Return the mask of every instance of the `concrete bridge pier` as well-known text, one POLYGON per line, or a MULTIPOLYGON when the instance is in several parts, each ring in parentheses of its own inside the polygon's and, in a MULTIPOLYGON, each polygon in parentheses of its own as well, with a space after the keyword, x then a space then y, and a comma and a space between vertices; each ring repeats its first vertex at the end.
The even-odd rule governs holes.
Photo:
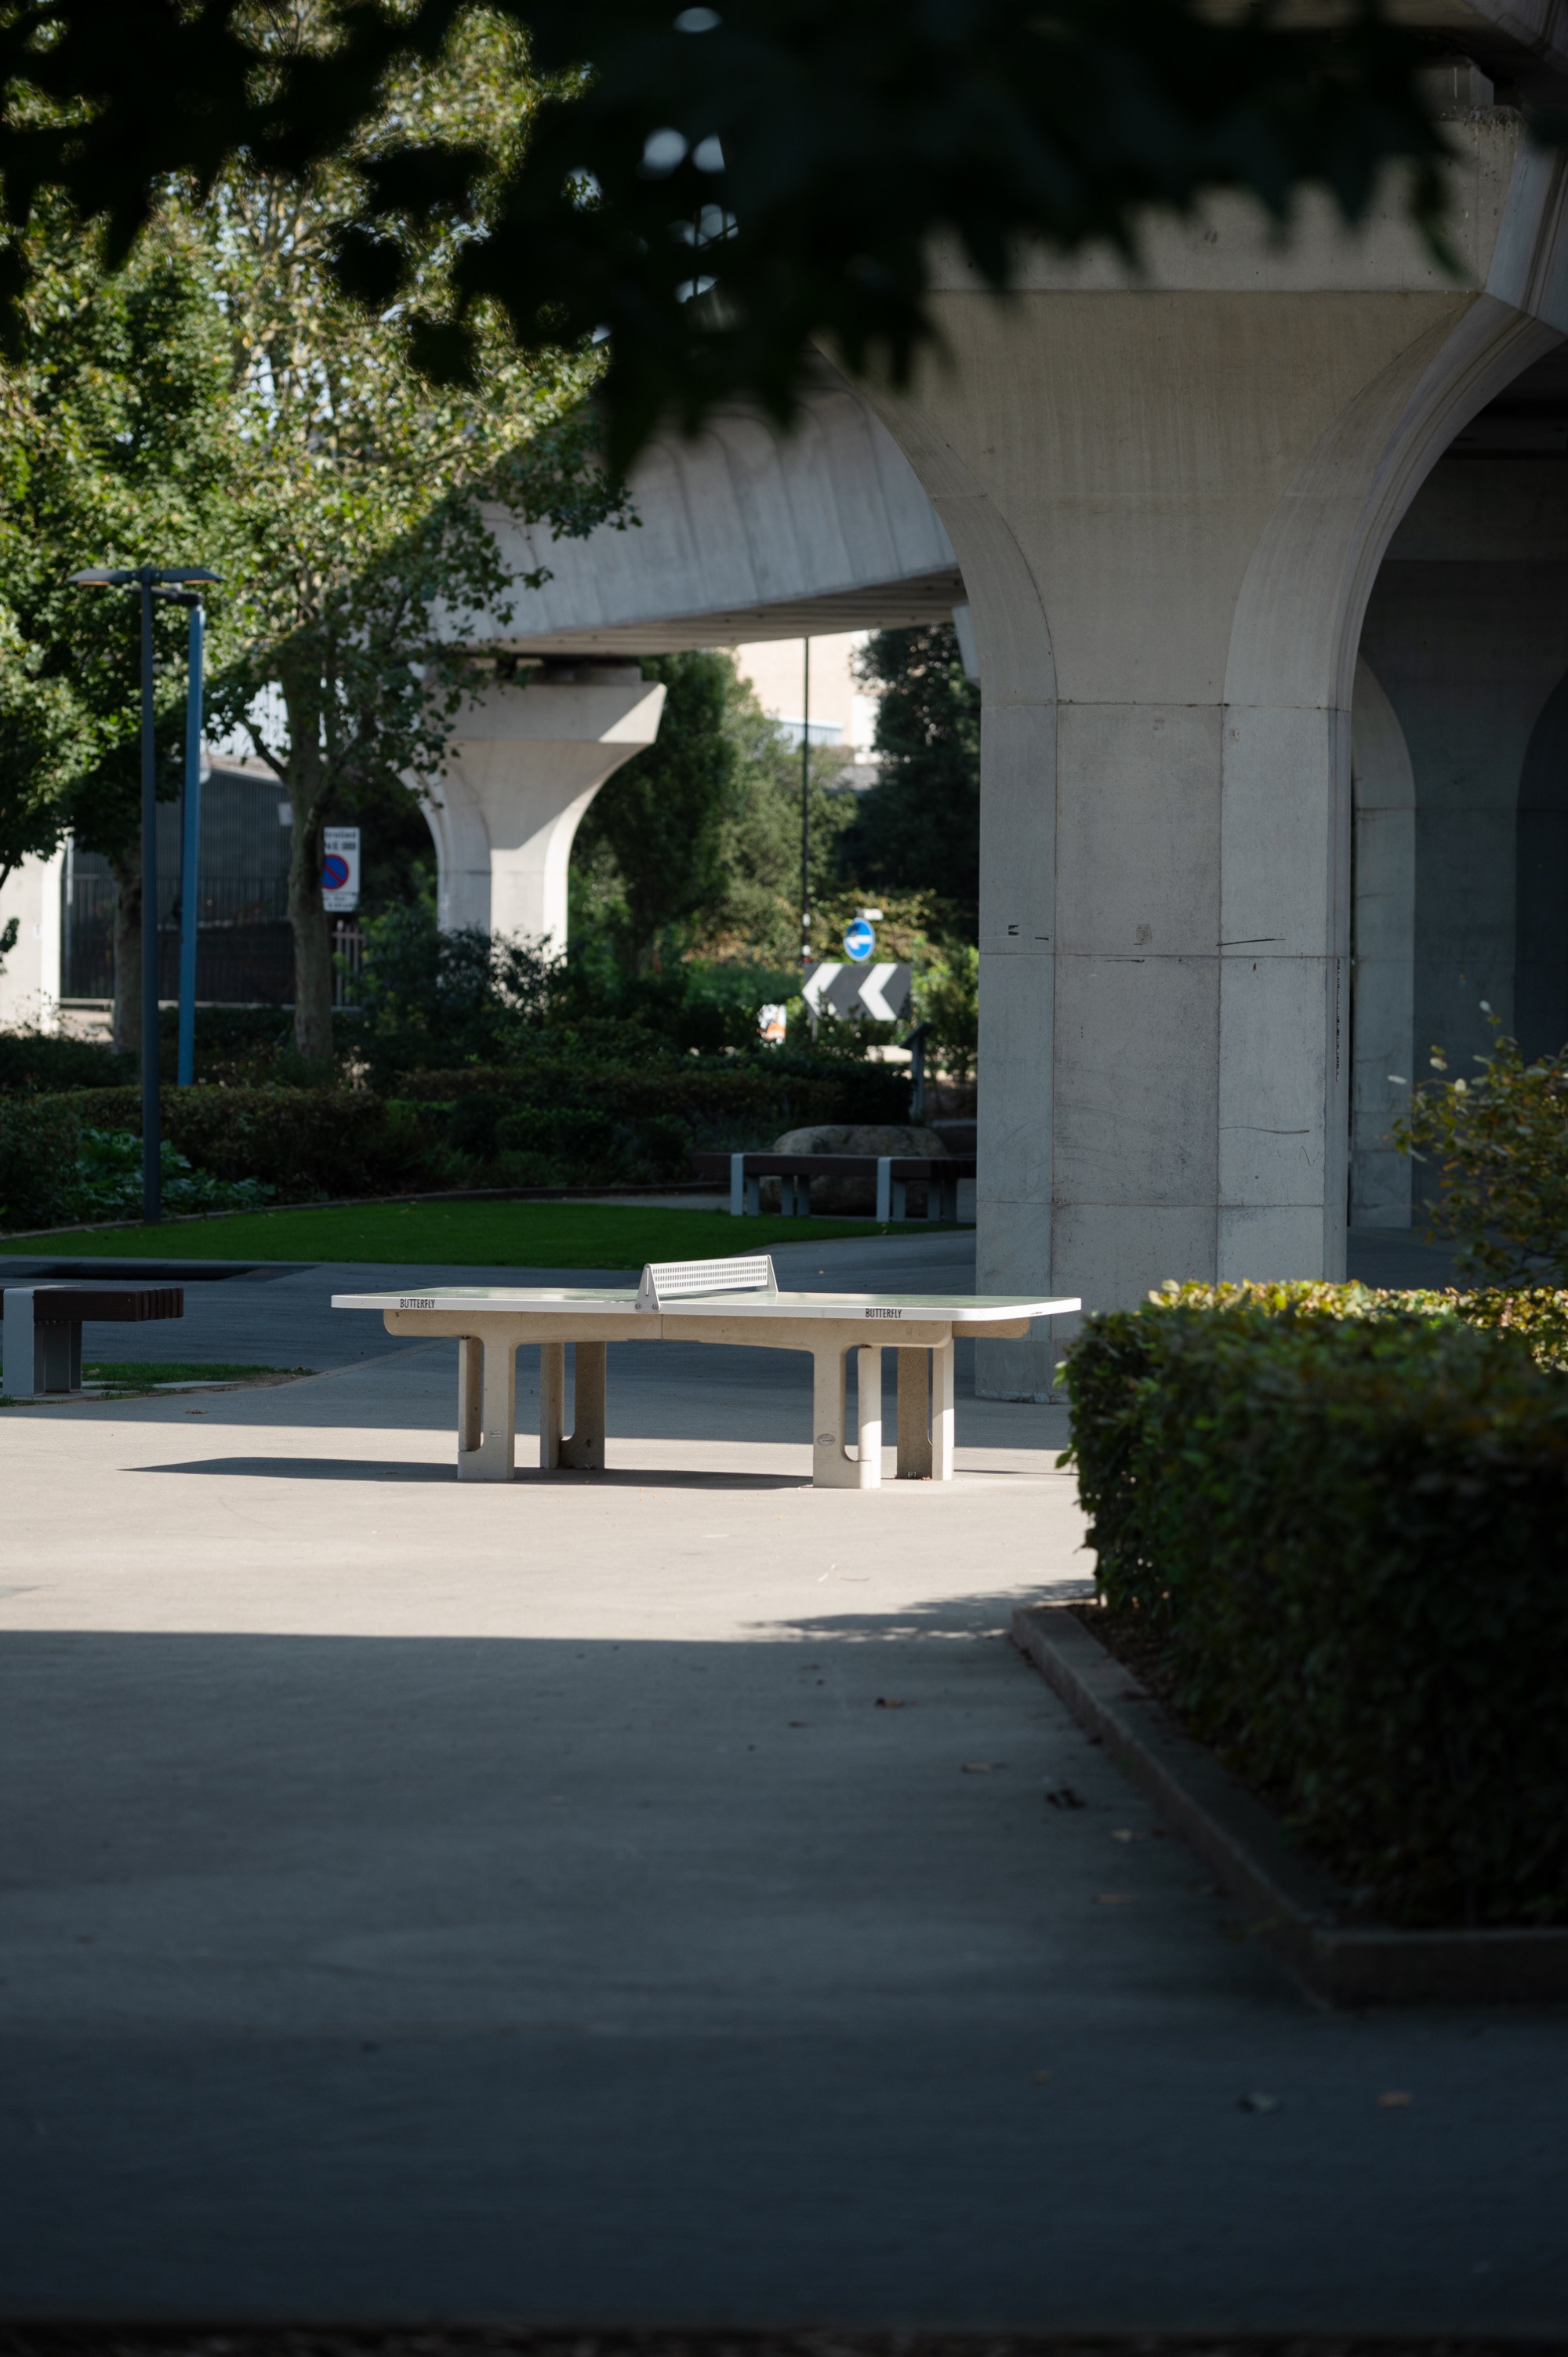
MULTIPOLYGON (((1518 115, 1489 108, 1454 123, 1466 162, 1456 177, 1457 283, 1431 262, 1394 203, 1353 242, 1309 209, 1284 253, 1242 204, 1218 203, 1198 224, 1151 232, 1145 276, 1135 284, 1109 262, 1038 263, 1016 302, 1001 310, 954 273, 940 302, 949 356, 929 365, 910 395, 879 404, 947 527, 972 608, 983 684, 979 1286, 1080 1294, 1090 1309, 1133 1302, 1166 1277, 1339 1276, 1344 1269, 1349 1120, 1352 684, 1365 604, 1391 535, 1427 471, 1460 426, 1568 328, 1559 248, 1559 173, 1524 151, 1518 115)), ((1059 1338, 984 1346, 980 1383, 993 1396, 1046 1397, 1059 1338)))
MULTIPOLYGON (((1357 1069, 1369 1131, 1379 1077, 1369 1049, 1379 1034, 1379 942, 1395 905, 1408 905, 1407 1053, 1383 1067, 1383 1097, 1391 1112, 1405 1100, 1386 1071, 1424 1079, 1431 1048, 1440 1043, 1458 1074, 1490 1043, 1483 1000, 1530 1054, 1561 1049, 1568 1036, 1568 347, 1530 368, 1460 434, 1429 475, 1394 535, 1372 592, 1363 630, 1356 708, 1359 827, 1362 829, 1363 689, 1385 707, 1380 737, 1398 736, 1410 790, 1404 864, 1386 863, 1384 905, 1370 906, 1357 866, 1357 1069)), ((1380 1219, 1391 1208, 1372 1175, 1384 1159, 1369 1134, 1357 1142, 1356 1216, 1380 1219)), ((1391 768, 1386 757, 1370 764, 1384 782, 1391 768)), ((1415 1170, 1417 1197, 1434 1174, 1415 1170)))
POLYGON ((497 683, 467 706, 449 748, 446 771, 425 807, 438 858, 438 913, 442 929, 471 926, 564 948, 567 935, 567 870, 576 827, 599 788, 621 765, 655 740, 665 698, 664 685, 646 682, 636 661, 550 660, 527 683, 497 683))

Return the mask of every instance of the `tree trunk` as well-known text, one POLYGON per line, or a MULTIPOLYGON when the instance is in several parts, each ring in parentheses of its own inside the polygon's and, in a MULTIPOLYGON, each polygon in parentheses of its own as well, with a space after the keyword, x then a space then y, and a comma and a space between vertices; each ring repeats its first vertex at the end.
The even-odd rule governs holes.
POLYGON ((333 1054, 332 974, 328 920, 321 901, 327 782, 323 772, 321 679, 318 666, 304 656, 284 660, 279 681, 288 721, 289 752, 286 782, 293 814, 289 879, 289 910, 294 943, 295 1047, 302 1057, 312 1063, 328 1064, 333 1054))
POLYGON ((115 1050, 133 1054, 140 1049, 142 989, 142 869, 139 844, 109 860, 115 888, 113 917, 113 996, 111 1040, 115 1050))
POLYGON ((323 826, 319 796, 310 791, 302 793, 290 782, 294 812, 289 880, 289 909, 294 939, 295 968, 295 1040, 300 1055, 312 1062, 328 1063, 333 1055, 333 991, 329 921, 322 903, 323 826))

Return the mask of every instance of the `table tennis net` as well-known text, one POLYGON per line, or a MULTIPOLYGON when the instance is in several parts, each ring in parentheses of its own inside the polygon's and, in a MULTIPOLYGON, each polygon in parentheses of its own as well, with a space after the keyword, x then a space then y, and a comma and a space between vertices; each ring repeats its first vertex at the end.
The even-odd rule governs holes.
POLYGON ((638 1310, 656 1310, 672 1301, 719 1293, 760 1292, 775 1297, 779 1290, 770 1254, 760 1254, 645 1265, 635 1304, 638 1310))

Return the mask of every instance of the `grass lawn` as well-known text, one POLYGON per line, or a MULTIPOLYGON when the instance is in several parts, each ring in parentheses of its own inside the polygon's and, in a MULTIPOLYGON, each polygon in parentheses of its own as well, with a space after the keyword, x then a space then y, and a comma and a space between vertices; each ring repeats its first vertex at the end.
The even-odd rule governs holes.
POLYGON ((306 1262, 328 1261, 549 1268, 639 1269, 646 1261, 711 1257, 843 1237, 933 1232, 937 1223, 880 1228, 870 1220, 732 1218, 726 1209, 674 1210, 559 1202, 490 1201, 294 1208, 202 1220, 0 1241, 0 1253, 125 1257, 306 1262))

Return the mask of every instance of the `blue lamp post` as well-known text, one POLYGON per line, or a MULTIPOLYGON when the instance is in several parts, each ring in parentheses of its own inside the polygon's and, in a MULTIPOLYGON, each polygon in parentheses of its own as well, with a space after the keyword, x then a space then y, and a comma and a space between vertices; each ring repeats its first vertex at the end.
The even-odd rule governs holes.
POLYGON ((181 597, 189 607, 186 753, 183 793, 180 884, 181 931, 178 997, 177 1086, 191 1086, 194 1077, 194 1014, 196 993, 199 877, 199 842, 203 710, 204 611, 200 591, 181 597))
MULTIPOLYGON (((74 585, 134 589, 141 604, 141 710, 142 946, 141 1049, 144 1221, 152 1225, 161 1219, 161 1130, 159 1092, 156 791, 153 633, 154 599, 180 597, 180 584, 214 582, 219 577, 206 567, 183 566, 161 568, 145 565, 134 568, 87 567, 69 576, 74 585)), ((196 743, 199 761, 199 721, 196 743)))

